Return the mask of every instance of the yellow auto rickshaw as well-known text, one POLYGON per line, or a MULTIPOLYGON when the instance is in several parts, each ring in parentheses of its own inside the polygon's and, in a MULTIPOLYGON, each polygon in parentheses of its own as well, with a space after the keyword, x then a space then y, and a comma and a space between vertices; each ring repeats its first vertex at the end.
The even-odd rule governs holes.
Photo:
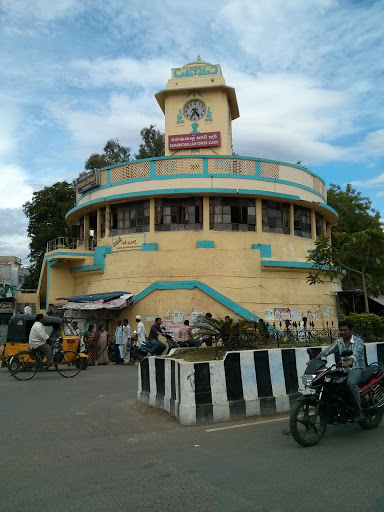
MULTIPOLYGON (((29 351, 29 345, 28 343, 30 331, 35 321, 35 315, 17 314, 10 319, 8 323, 8 330, 6 342, 2 357, 3 360, 2 365, 7 365, 12 356, 20 351, 29 351)), ((62 347, 64 351, 71 351, 79 354, 81 358, 82 370, 88 366, 88 356, 83 353, 79 353, 80 345, 80 336, 75 334, 67 334, 71 331, 66 320, 58 317, 48 316, 44 316, 43 321, 46 332, 52 338, 62 338, 62 347)))

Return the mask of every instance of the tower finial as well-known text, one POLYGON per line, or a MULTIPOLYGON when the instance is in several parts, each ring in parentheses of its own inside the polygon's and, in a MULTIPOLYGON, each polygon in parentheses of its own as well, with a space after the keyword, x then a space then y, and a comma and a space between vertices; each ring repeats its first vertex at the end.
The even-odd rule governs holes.
POLYGON ((199 54, 197 57, 197 62, 201 62, 201 58, 199 54))

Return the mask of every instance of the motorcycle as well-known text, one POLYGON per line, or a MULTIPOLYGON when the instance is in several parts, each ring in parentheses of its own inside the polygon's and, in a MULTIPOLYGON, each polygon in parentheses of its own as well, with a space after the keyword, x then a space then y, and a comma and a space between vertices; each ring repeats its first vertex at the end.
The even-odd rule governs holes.
MULTIPOLYGON (((327 368, 325 360, 314 359, 310 361, 302 378, 304 388, 299 390, 302 394, 292 408, 290 416, 290 430, 295 441, 305 447, 314 446, 321 440, 325 433, 328 424, 343 424, 354 421, 355 411, 349 401, 346 388, 347 373, 342 366, 342 359, 352 355, 352 351, 346 350, 340 354, 341 360, 327 368)), ((376 428, 382 420, 384 413, 384 366, 380 363, 372 363, 365 370, 362 381, 359 385, 363 417, 359 424, 362 428, 369 430, 376 428)), ((312 359, 314 356, 311 349, 306 350, 312 359)))
MULTIPOLYGON (((145 342, 141 344, 140 348, 135 345, 134 352, 134 359, 140 361, 146 357, 150 353, 151 347, 145 342)), ((179 348, 178 343, 174 339, 173 334, 165 331, 162 335, 166 338, 168 346, 166 353, 168 354, 172 348, 179 348)), ((160 355, 164 352, 164 348, 158 348, 153 355, 160 355)), ((136 341, 136 331, 134 331, 134 336, 133 340, 136 341)))

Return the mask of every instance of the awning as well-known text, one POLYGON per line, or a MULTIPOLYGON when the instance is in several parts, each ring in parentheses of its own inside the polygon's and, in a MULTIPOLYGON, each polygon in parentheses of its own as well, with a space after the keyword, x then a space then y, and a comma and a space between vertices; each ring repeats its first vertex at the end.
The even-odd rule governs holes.
POLYGON ((127 292, 112 292, 110 293, 106 293, 89 295, 58 298, 55 300, 67 300, 68 302, 62 306, 60 306, 60 309, 71 310, 80 310, 85 311, 106 309, 111 310, 118 310, 126 308, 134 302, 134 294, 127 292))

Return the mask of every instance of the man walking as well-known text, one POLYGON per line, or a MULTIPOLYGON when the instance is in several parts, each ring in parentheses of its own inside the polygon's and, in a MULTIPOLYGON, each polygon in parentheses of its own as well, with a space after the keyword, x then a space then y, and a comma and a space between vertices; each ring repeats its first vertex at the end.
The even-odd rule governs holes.
POLYGON ((52 348, 46 341, 51 338, 49 336, 45 331, 43 322, 44 314, 37 314, 29 335, 29 347, 43 353, 46 357, 47 361, 46 368, 52 367, 53 363, 52 348))
POLYGON ((136 343, 133 351, 133 362, 135 362, 137 358, 137 351, 146 340, 146 332, 145 327, 142 321, 141 320, 141 316, 137 314, 135 320, 137 324, 136 337, 136 343))
POLYGON ((32 315, 32 310, 28 303, 27 303, 24 308, 24 314, 28 315, 32 315))

